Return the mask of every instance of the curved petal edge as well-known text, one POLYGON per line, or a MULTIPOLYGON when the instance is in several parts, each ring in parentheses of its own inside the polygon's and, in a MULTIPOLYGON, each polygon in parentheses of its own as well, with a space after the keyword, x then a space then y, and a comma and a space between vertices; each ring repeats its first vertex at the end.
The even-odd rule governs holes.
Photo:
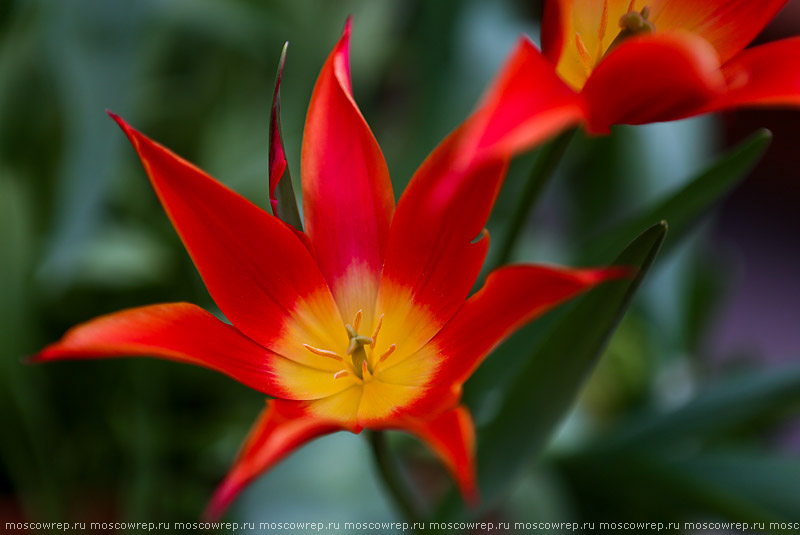
POLYGON ((216 490, 203 516, 209 522, 221 517, 225 511, 246 485, 300 447, 314 438, 340 430, 338 425, 311 417, 298 410, 298 404, 280 400, 269 400, 247 436, 238 455, 226 477, 216 490))

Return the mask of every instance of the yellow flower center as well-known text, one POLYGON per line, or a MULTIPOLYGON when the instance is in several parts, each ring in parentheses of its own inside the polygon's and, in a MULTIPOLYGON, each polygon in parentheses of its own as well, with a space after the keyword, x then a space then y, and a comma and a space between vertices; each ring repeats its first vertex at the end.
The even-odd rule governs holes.
POLYGON ((271 343, 270 349, 282 358, 271 359, 270 371, 286 394, 285 398, 305 401, 306 410, 320 418, 340 422, 346 425, 374 424, 396 416, 426 395, 443 359, 443 350, 431 341, 441 326, 427 309, 415 302, 408 288, 387 283, 378 299, 361 291, 363 286, 354 284, 344 302, 351 312, 344 316, 329 295, 308 295, 299 300, 282 325, 280 337, 271 343))
POLYGON ((334 373, 334 380, 352 375, 358 378, 363 383, 370 382, 380 366, 395 352, 396 345, 392 344, 379 356, 375 357, 375 346, 382 326, 383 314, 379 317, 377 326, 371 336, 365 336, 358 333, 363 313, 360 309, 356 314, 352 323, 345 324, 344 328, 349 340, 346 357, 335 352, 314 347, 307 344, 302 344, 306 349, 314 354, 327 357, 342 363, 344 368, 334 373))

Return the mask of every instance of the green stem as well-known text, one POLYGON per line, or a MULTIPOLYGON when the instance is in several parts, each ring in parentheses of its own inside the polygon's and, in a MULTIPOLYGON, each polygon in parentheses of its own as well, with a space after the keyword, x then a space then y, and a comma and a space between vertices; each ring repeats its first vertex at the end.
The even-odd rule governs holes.
POLYGON ((423 525, 423 516, 418 510, 417 506, 407 486, 402 480, 395 463, 391 457, 387 445, 384 431, 367 431, 376 466, 389 493, 407 521, 414 524, 423 525))
POLYGON ((500 245, 494 266, 495 268, 508 263, 518 240, 535 204, 574 136, 577 129, 569 129, 542 147, 520 195, 519 200, 512 214, 508 229, 500 245))

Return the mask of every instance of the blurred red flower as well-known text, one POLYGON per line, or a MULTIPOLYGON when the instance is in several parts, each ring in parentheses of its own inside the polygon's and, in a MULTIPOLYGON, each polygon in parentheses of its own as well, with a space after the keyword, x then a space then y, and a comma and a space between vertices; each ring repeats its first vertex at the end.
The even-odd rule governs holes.
POLYGON ((547 0, 542 32, 543 53, 554 66, 557 74, 568 86, 582 96, 586 110, 588 131, 604 134, 612 124, 637 124, 678 119, 707 112, 742 106, 800 106, 800 37, 793 37, 744 50, 788 0, 745 1, 739 0, 547 0))

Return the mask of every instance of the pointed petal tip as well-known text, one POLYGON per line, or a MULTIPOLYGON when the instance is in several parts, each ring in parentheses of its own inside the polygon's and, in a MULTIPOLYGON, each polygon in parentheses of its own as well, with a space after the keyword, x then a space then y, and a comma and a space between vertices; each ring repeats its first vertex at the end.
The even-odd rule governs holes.
POLYGON ((122 118, 118 115, 109 109, 107 109, 106 112, 109 117, 114 120, 117 124, 128 137, 133 144, 134 140, 139 134, 135 129, 122 118))
MULTIPOLYGON (((335 47, 336 55, 340 57, 344 56, 345 60, 345 71, 349 80, 349 53, 350 41, 352 30, 352 22, 353 16, 349 15, 346 20, 340 37, 335 47)), ((349 82, 345 86, 349 86, 349 82)))
POLYGON ((105 111, 108 116, 116 122, 119 126, 125 130, 129 129, 130 127, 121 117, 110 109, 106 109, 105 111))
POLYGON ((462 498, 467 506, 471 509, 477 509, 480 507, 481 501, 480 493, 477 487, 472 481, 468 487, 461 486, 460 490, 462 498))
POLYGON ((201 517, 204 522, 216 522, 221 518, 237 494, 237 489, 232 486, 227 478, 217 487, 201 517))
POLYGON ((277 93, 277 91, 285 64, 288 50, 289 42, 290 41, 286 40, 282 47, 280 56, 279 61, 278 73, 275 92, 277 93))
POLYGON ((349 15, 346 20, 338 43, 337 44, 338 54, 342 54, 348 58, 347 72, 349 78, 349 49, 352 30, 352 22, 353 16, 349 15))
POLYGON ((27 365, 32 365, 39 364, 47 360, 43 355, 43 352, 32 355, 25 355, 20 357, 20 363, 27 365))
POLYGON ((634 277, 638 271, 636 268, 628 266, 611 266, 606 268, 602 268, 585 272, 585 283, 592 285, 607 281, 634 277))
POLYGON ((53 361, 65 356, 64 350, 58 350, 59 342, 55 342, 48 345, 42 349, 37 353, 20 357, 21 362, 28 365, 35 365, 53 361))
POLYGON ((287 40, 283 46, 281 50, 281 54, 279 59, 279 63, 274 92, 273 103, 273 107, 274 107, 278 98, 279 91, 280 85, 282 79, 282 75, 285 65, 289 42, 287 40))

